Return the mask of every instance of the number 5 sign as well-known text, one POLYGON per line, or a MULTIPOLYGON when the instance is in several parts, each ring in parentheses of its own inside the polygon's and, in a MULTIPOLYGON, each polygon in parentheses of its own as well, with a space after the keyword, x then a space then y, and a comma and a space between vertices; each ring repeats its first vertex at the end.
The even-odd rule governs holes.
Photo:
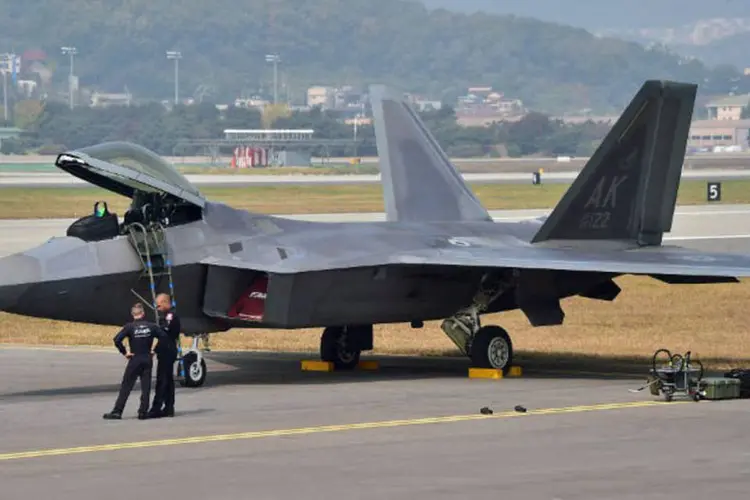
POLYGON ((716 202, 721 201, 721 183, 717 182, 708 182, 707 185, 707 201, 712 202, 716 202))

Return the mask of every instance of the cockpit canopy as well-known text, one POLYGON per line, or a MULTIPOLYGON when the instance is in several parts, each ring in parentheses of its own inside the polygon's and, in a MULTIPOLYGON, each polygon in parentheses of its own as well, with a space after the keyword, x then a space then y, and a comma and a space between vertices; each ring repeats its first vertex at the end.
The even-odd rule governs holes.
POLYGON ((57 167, 87 182, 120 195, 131 198, 132 202, 120 225, 117 215, 105 209, 103 213, 95 213, 75 221, 68 229, 67 234, 88 241, 97 241, 116 237, 127 233, 130 226, 137 223, 147 226, 154 224, 167 227, 184 224, 201 219, 206 202, 202 194, 182 175, 156 154, 138 145, 125 142, 109 142, 59 154, 55 163, 57 167))
POLYGON ((63 153, 58 156, 55 163, 57 167, 85 181, 113 192, 133 199, 140 193, 158 193, 203 209, 206 201, 200 192, 181 174, 167 162, 151 151, 138 145, 126 142, 108 142, 63 153))

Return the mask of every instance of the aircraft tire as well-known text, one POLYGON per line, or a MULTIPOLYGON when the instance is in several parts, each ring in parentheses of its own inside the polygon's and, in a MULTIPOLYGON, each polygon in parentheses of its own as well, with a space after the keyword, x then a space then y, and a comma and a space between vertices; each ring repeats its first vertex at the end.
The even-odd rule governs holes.
POLYGON ((471 356, 472 365, 477 368, 485 368, 502 370, 504 375, 508 373, 512 365, 513 357, 513 346, 509 334, 502 328, 495 325, 489 325, 480 328, 474 337, 471 347, 471 356))
POLYGON ((333 362, 335 370, 352 370, 359 364, 361 351, 359 350, 350 350, 345 348, 346 336, 345 331, 339 327, 327 327, 324 331, 321 337, 320 349, 321 361, 333 362))
POLYGON ((185 374, 184 379, 179 382, 184 387, 199 387, 204 384, 207 374, 206 364, 204 359, 201 359, 199 364, 197 354, 193 352, 188 352, 182 359, 185 374))

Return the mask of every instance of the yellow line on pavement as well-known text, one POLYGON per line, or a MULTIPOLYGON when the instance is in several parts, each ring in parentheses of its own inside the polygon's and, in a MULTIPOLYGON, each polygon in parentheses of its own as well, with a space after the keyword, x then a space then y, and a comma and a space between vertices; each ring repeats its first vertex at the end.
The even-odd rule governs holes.
POLYGON ((476 414, 357 423, 247 432, 230 434, 210 435, 147 441, 39 450, 0 454, 0 461, 71 455, 132 449, 242 440, 288 436, 296 436, 348 431, 389 428, 433 424, 440 424, 482 420, 503 419, 507 418, 570 413, 577 413, 621 409, 660 406, 671 404, 679 404, 679 402, 668 403, 656 401, 643 401, 639 402, 616 403, 530 410, 525 413, 510 411, 488 415, 476 414))

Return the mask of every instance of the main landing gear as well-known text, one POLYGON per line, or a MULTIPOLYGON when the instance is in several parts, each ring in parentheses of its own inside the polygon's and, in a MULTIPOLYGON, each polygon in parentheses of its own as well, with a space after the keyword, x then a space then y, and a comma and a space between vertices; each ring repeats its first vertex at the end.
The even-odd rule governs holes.
POLYGON ((359 364, 361 351, 373 350, 373 329, 372 325, 361 326, 329 327, 325 329, 321 337, 320 348, 321 361, 332 362, 336 370, 350 370, 355 368, 359 364))
POLYGON ((441 328, 463 354, 469 357, 474 367, 501 370, 506 376, 512 366, 513 358, 513 347, 511 339, 507 332, 501 327, 493 325, 482 326, 480 320, 480 314, 485 311, 491 303, 511 286, 504 278, 495 276, 485 276, 471 305, 447 319, 441 324, 441 328))
MULTIPOLYGON (((512 288, 512 282, 504 275, 486 275, 482 280, 471 305, 444 321, 441 327, 448 337, 452 340, 462 353, 470 358, 473 366, 479 368, 487 368, 500 370, 507 375, 513 363, 513 345, 510 337, 504 329, 495 325, 482 326, 480 322, 480 314, 486 311, 491 303, 501 295, 512 288)), ((334 363, 334 368, 340 370, 349 370, 355 368, 359 363, 361 351, 373 349, 373 327, 369 326, 359 326, 329 327, 323 331, 320 344, 321 360, 334 363)))

